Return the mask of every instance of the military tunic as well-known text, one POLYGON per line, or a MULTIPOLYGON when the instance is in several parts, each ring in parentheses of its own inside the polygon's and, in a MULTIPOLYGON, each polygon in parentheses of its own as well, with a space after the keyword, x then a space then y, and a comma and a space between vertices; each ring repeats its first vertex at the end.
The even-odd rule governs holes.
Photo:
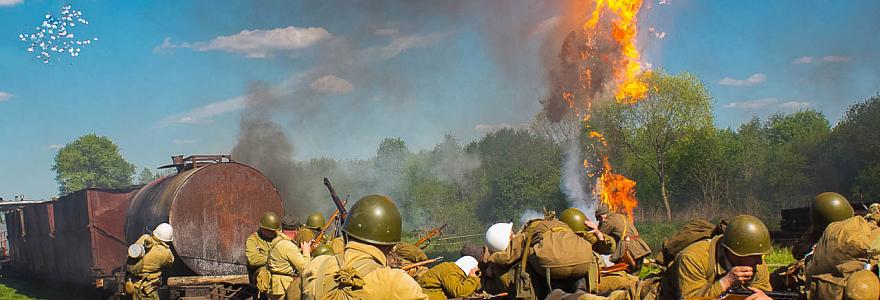
POLYGON ((147 251, 142 258, 138 260, 135 264, 128 266, 128 270, 131 277, 129 278, 135 285, 137 292, 133 295, 133 299, 138 300, 142 299, 159 300, 158 289, 161 283, 162 270, 171 266, 174 261, 174 257, 168 245, 164 242, 150 235, 144 234, 134 243, 143 245, 147 251))
POLYGON ((296 274, 301 274, 303 269, 310 259, 302 253, 300 248, 285 236, 276 238, 273 242, 275 245, 271 247, 271 251, 269 252, 268 269, 272 275, 271 278, 271 287, 269 293, 270 298, 275 299, 279 299, 286 294, 291 285, 294 281, 296 274))
POLYGON ((342 268, 352 268, 356 270, 356 275, 363 281, 357 280, 357 284, 364 284, 357 292, 359 299, 395 299, 406 300, 413 299, 424 300, 428 299, 416 281, 401 270, 388 268, 385 254, 374 246, 352 241, 346 243, 344 253, 332 256, 328 255, 319 256, 307 264, 302 274, 302 299, 320 299, 325 296, 334 288, 338 287, 333 276, 337 274, 340 269, 339 261, 342 261, 342 268))
POLYGON ((479 277, 473 276, 468 276, 459 266, 452 262, 443 262, 431 268, 419 278, 418 282, 421 287, 430 300, 441 300, 451 298, 460 298, 470 296, 476 292, 480 286, 480 281, 479 277))
POLYGON ((256 274, 261 268, 265 268, 268 258, 269 246, 271 241, 268 241, 261 237, 258 232, 255 232, 247 238, 245 248, 245 254, 247 261, 247 268, 250 282, 252 285, 256 284, 256 274))
MULTIPOLYGON (((720 279, 727 274, 728 270, 723 253, 723 248, 719 243, 721 236, 717 236, 709 240, 702 240, 694 243, 687 247, 678 254, 674 261, 661 280, 659 299, 677 299, 699 297, 718 298, 725 291, 721 289, 720 279), (715 255, 714 259, 709 257, 715 255)), ((748 286, 765 291, 772 290, 769 281, 769 271, 766 264, 762 261, 755 269, 752 281, 748 286)))

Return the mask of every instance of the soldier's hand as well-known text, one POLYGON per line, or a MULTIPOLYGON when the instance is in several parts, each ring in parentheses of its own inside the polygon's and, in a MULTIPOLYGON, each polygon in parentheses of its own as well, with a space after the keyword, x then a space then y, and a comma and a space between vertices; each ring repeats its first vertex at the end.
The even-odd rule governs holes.
POLYGON ((598 225, 596 222, 589 220, 585 220, 584 223, 586 226, 592 230, 596 230, 598 229, 598 225))
POLYGON ((479 270, 478 268, 473 268, 468 272, 468 276, 471 277, 478 277, 477 272, 478 274, 479 270))
POLYGON ((753 268, 746 266, 736 266, 731 269, 721 280, 722 288, 725 290, 735 286, 745 285, 752 279, 753 275, 753 268))
POLYGON ((309 257, 311 257, 311 242, 307 241, 301 242, 301 245, 300 245, 304 256, 309 257))
POLYGON ((768 296, 762 291, 758 289, 750 287, 749 290, 751 290, 754 294, 751 295, 744 299, 747 300, 772 300, 772 298, 768 296))

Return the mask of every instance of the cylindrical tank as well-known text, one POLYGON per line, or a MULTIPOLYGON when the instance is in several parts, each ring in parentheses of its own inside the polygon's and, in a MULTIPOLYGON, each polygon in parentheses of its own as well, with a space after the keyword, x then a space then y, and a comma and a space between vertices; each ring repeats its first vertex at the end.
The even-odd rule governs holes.
POLYGON ((274 185, 259 171, 243 164, 232 162, 221 162, 187 170, 152 181, 137 192, 132 198, 126 217, 126 240, 131 244, 141 235, 150 231, 160 223, 167 222, 173 226, 174 236, 172 247, 175 257, 175 265, 182 263, 196 275, 225 275, 246 273, 244 251, 246 238, 258 229, 260 216, 265 212, 272 211, 283 217, 284 213, 281 199, 274 185))

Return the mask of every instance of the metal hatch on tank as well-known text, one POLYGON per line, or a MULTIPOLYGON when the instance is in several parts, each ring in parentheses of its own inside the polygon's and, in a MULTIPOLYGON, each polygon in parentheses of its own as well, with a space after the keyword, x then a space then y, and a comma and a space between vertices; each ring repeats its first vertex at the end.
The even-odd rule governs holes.
POLYGON ((245 240, 258 226, 259 217, 268 210, 284 216, 281 198, 271 181, 254 168, 233 161, 229 155, 195 155, 187 157, 177 156, 172 157, 173 164, 160 168, 176 168, 177 174, 156 179, 145 186, 133 196, 126 217, 126 240, 132 244, 138 237, 164 222, 170 223, 174 229, 173 251, 176 257, 174 273, 192 273, 203 276, 241 274, 246 274, 244 251, 245 240), (181 261, 187 268, 179 268, 181 261))

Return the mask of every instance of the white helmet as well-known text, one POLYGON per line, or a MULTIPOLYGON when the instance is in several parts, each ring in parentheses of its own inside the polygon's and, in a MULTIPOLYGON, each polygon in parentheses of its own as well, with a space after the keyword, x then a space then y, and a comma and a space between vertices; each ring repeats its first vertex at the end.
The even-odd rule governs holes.
POLYGON ((477 260, 474 257, 470 256, 464 256, 460 258, 454 263, 466 274, 470 274, 469 273, 472 269, 477 268, 478 264, 477 260))
POLYGON ((510 241, 510 237, 512 232, 513 223, 497 223, 491 226, 490 226, 486 233, 486 242, 490 251, 493 252, 498 252, 506 250, 510 241))
POLYGON ((160 240, 166 242, 171 242, 173 239, 173 229, 171 225, 167 223, 160 223, 153 231, 153 235, 160 240))
POLYGON ((145 253, 146 252, 144 246, 141 244, 136 244, 133 244, 128 247, 128 254, 130 258, 138 258, 142 257, 145 253))

